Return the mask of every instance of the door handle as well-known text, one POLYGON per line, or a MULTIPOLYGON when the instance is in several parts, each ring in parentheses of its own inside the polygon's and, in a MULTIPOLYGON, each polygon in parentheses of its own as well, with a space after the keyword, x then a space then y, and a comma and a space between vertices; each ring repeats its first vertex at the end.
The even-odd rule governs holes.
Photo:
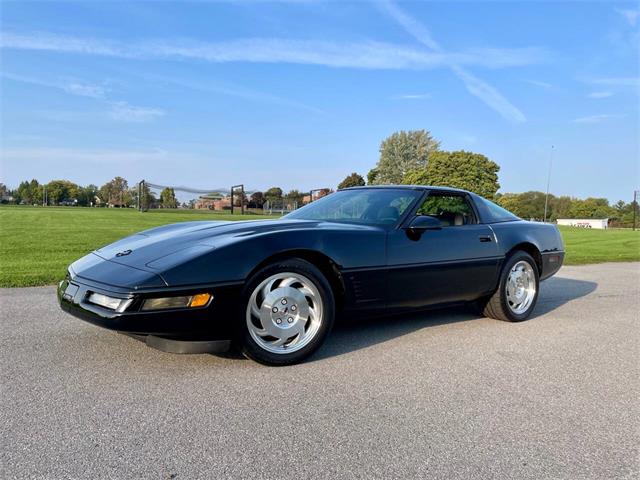
POLYGON ((479 237, 479 241, 482 242, 491 242, 492 240, 491 236, 489 235, 480 235, 479 237))

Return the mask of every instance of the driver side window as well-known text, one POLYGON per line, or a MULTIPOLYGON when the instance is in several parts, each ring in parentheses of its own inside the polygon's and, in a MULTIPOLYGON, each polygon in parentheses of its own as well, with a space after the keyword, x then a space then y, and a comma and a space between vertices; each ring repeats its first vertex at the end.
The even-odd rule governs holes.
POLYGON ((477 222, 474 212, 468 200, 465 195, 448 192, 431 192, 427 198, 417 211, 417 215, 427 215, 438 219, 441 223, 443 227, 454 226, 460 226, 472 224, 476 224, 477 222))

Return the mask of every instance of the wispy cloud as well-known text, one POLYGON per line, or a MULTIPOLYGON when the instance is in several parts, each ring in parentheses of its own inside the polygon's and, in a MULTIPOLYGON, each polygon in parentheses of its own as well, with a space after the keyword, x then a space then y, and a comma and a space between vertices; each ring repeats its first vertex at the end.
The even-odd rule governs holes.
POLYGON ((593 124, 600 123, 607 120, 611 119, 620 118, 624 117, 624 115, 616 114, 598 114, 594 115, 580 117, 571 121, 574 123, 589 124, 593 124))
POLYGON ((553 88, 553 85, 549 83, 542 81, 530 79, 525 79, 524 81, 532 85, 542 88, 546 89, 550 89, 553 88))
POLYGON ((492 48, 476 49, 460 52, 445 52, 441 50, 426 51, 401 45, 375 41, 357 42, 343 42, 262 38, 241 39, 221 42, 202 42, 181 39, 171 40, 149 40, 124 44, 112 41, 65 36, 43 33, 20 34, 5 32, 0 39, 0 47, 8 49, 40 50, 64 53, 71 53, 146 59, 165 58, 204 60, 217 63, 234 62, 306 64, 338 68, 378 69, 425 69, 456 65, 493 68, 517 67, 543 62, 549 57, 545 50, 536 47, 510 49, 492 48))
POLYGON ((94 163, 99 165, 110 164, 122 164, 126 165, 136 161, 151 161, 155 162, 163 160, 168 160, 171 158, 168 152, 159 149, 153 150, 115 150, 93 149, 83 149, 52 147, 34 147, 32 148, 10 148, 0 150, 0 156, 3 161, 12 163, 25 161, 50 163, 58 161, 67 162, 71 162, 94 163))
POLYGON ((106 92, 104 88, 100 86, 80 83, 76 81, 72 81, 63 85, 63 89, 67 92, 74 95, 89 97, 94 98, 103 98, 106 92))
POLYGON ((141 77, 154 82, 154 84, 164 84, 197 91, 236 97, 261 102, 277 104, 304 110, 319 114, 324 114, 325 112, 318 108, 272 94, 254 90, 237 85, 233 85, 218 82, 209 79, 205 82, 190 80, 159 75, 148 74, 144 73, 141 77))
POLYGON ((27 77, 4 72, 0 76, 13 81, 62 90, 69 94, 93 98, 104 98, 106 94, 106 88, 100 85, 92 84, 75 79, 71 79, 45 80, 32 77, 27 77))
MULTIPOLYGON (((69 94, 99 100, 102 105, 108 105, 108 113, 110 118, 114 120, 133 123, 144 123, 165 115, 166 111, 156 108, 134 106, 124 101, 111 101, 107 99, 107 90, 103 86, 92 84, 74 79, 45 80, 6 73, 2 73, 0 76, 14 81, 61 90, 69 94)), ((85 112, 75 112, 67 110, 55 111, 48 111, 39 112, 47 118, 59 121, 75 121, 89 118, 92 115, 85 112)))
POLYGON ((609 91, 594 91, 596 92, 591 92, 586 96, 589 98, 598 99, 607 98, 613 96, 613 93, 609 91))
POLYGON ((116 120, 120 121, 136 123, 141 123, 154 120, 159 117, 164 116, 166 112, 160 109, 135 106, 131 105, 126 102, 116 102, 112 104, 110 112, 111 117, 116 120))
POLYGON ((587 79, 585 81, 592 84, 597 85, 621 86, 624 87, 640 87, 640 77, 603 77, 599 78, 595 78, 587 79))
POLYGON ((632 10, 634 9, 623 9, 615 8, 616 12, 622 15, 626 19, 630 26, 634 27, 638 24, 638 19, 640 16, 640 9, 632 10))
POLYGON ((431 94, 427 93, 422 93, 424 94, 408 94, 396 95, 392 97, 392 99, 407 100, 416 100, 427 99, 431 98, 431 94))
POLYGON ((472 74, 459 63, 449 56, 435 40, 425 26, 404 12, 389 0, 381 0, 378 5, 386 12, 413 37, 429 49, 432 53, 443 56, 447 59, 445 66, 449 67, 459 79, 461 79, 470 93, 478 98, 506 119, 513 122, 518 123, 526 121, 525 115, 514 105, 507 100, 498 90, 472 74))

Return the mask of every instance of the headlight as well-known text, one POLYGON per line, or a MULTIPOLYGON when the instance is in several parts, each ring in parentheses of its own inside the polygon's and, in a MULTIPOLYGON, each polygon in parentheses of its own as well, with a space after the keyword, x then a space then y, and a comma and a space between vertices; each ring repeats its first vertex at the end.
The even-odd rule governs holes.
POLYGON ((88 302, 121 313, 130 305, 133 299, 126 299, 110 297, 102 294, 96 293, 91 293, 88 298, 88 302))
POLYGON ((141 309, 142 311, 183 308, 193 308, 207 306, 213 296, 208 293, 201 293, 190 296, 185 296, 167 297, 146 299, 143 304, 141 309))

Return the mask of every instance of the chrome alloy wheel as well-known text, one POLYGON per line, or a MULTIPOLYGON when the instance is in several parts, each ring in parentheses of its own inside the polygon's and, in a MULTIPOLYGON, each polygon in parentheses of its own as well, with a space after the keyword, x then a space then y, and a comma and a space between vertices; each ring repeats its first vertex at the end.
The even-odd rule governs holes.
POLYGON ((309 343, 316 335, 323 321, 323 305, 320 293, 312 281, 302 275, 291 272, 283 272, 271 276, 261 282, 254 290, 250 296, 246 311, 246 321, 249 333, 254 341, 263 349, 276 354, 285 354, 299 350, 309 343))
POLYGON ((521 314, 525 313, 532 303, 536 294, 536 284, 535 273, 532 266, 527 261, 518 261, 512 268, 507 279, 505 287, 507 303, 511 311, 515 314, 521 314))

